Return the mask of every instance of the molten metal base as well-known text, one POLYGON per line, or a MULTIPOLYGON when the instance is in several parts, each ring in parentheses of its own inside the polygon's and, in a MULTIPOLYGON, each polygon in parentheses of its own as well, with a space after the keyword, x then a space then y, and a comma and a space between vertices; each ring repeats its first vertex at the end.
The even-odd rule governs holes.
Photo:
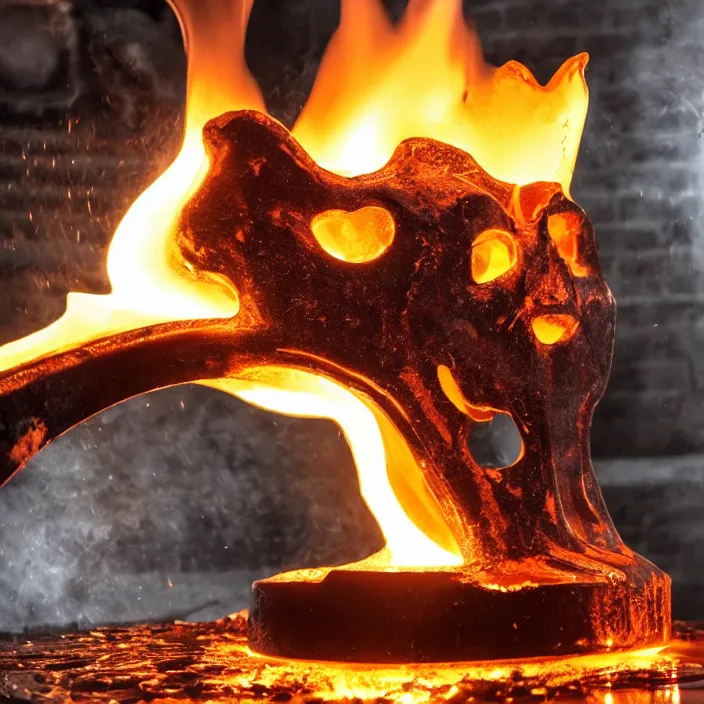
POLYGON ((189 623, 93 629, 89 632, 54 635, 35 633, 0 638, 0 701, 6 704, 25 702, 119 703, 152 702, 201 702, 229 704, 233 702, 360 702, 450 702, 454 704, 538 703, 543 701, 626 704, 701 704, 704 700, 704 624, 675 624, 675 639, 663 652, 616 653, 592 657, 446 665, 378 666, 286 661, 251 655, 247 646, 246 620, 240 617, 202 624, 189 623))
POLYGON ((254 583, 249 622, 249 641, 252 649, 266 655, 302 659, 375 663, 449 662, 570 655, 666 645, 670 637, 670 591, 654 576, 644 584, 583 582, 549 584, 506 590, 461 581, 457 572, 381 572, 332 569, 322 581, 298 580, 296 573, 254 583))

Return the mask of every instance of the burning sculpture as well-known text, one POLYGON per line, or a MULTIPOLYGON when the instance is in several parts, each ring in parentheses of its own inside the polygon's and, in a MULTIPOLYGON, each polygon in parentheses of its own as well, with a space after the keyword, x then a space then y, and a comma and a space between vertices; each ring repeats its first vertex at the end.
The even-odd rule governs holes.
POLYGON ((545 88, 515 62, 491 71, 480 62, 477 43, 461 19, 461 2, 412 0, 402 24, 392 28, 375 0, 343 2, 342 24, 324 59, 318 83, 292 134, 267 116, 241 57, 249 3, 230 0, 178 2, 190 64, 187 122, 183 150, 171 168, 136 202, 115 235, 108 262, 113 291, 109 296, 70 295, 64 318, 32 336, 1 348, 0 479, 6 480, 46 444, 90 416, 127 398, 158 388, 197 380, 277 411, 335 418, 348 436, 358 469, 362 493, 385 535, 387 547, 356 565, 283 574, 254 584, 249 635, 252 648, 267 655, 370 662, 448 661, 588 653, 664 645, 670 636, 669 577, 623 545, 608 515, 590 463, 589 430, 592 413, 607 384, 616 309, 599 267, 594 232, 584 212, 569 198, 569 184, 586 112, 585 56, 568 61, 545 88), (475 461, 467 441, 474 427, 500 413, 511 417, 522 435, 521 456, 508 468, 485 468, 475 461), (411 112, 395 103, 418 82, 411 112), (378 47, 364 45, 350 58, 351 42, 377 36, 378 47), (432 67, 423 66, 433 51, 441 56, 432 67), (240 54, 232 59, 232 39, 239 41, 240 54), (350 65, 343 79, 331 68, 350 65))

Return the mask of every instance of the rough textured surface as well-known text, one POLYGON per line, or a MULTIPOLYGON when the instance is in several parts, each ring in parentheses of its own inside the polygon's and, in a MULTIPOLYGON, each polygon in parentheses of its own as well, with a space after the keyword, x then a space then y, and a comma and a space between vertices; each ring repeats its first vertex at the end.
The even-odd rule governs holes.
MULTIPOLYGON (((98 417, 53 446, 0 494, 0 583, 6 596, 0 604, 0 627, 69 622, 100 623, 178 615, 208 618, 243 607, 251 577, 287 567, 353 559, 378 547, 380 539, 356 490, 350 456, 332 424, 273 417, 204 389, 182 388, 139 399, 98 417), (338 471, 347 483, 335 488, 338 471)), ((595 223, 608 279, 619 301, 615 370, 593 432, 595 452, 602 455, 652 454, 653 459, 597 465, 609 507, 626 542, 674 574, 675 613, 689 618, 702 614, 704 459, 661 459, 657 456, 703 449, 704 334, 701 277, 701 205, 702 51, 704 8, 698 0, 664 4, 656 0, 473 0, 470 7, 493 62, 519 58, 545 78, 569 54, 583 49, 593 54, 588 76, 593 98, 573 192, 595 223)), ((45 324, 60 313, 67 289, 103 291, 105 243, 131 200, 167 162, 177 144, 184 64, 176 25, 161 1, 75 2, 73 13, 80 25, 80 95, 69 108, 5 100, 0 109, 0 334, 7 341, 45 324)), ((335 3, 328 0, 256 0, 248 53, 275 113, 290 123, 313 79, 322 48, 337 20, 335 3)))
MULTIPOLYGON (((332 423, 303 421, 261 412, 213 390, 180 388, 163 391, 131 402, 97 417, 55 443, 0 492, 0 583, 4 596, 0 603, 0 626, 7 631, 42 625, 119 623, 168 618, 214 618, 247 607, 252 579, 294 567, 344 563, 372 553, 382 545, 380 535, 358 492, 351 458, 332 423)), ((666 459, 596 463, 597 475, 618 529, 627 544, 673 574, 674 613, 681 618, 697 618, 704 610, 702 601, 704 534, 700 512, 704 501, 704 460, 697 456, 678 461, 666 459)))
POLYGON ((527 703, 545 701, 601 701, 606 690, 614 704, 636 704, 654 701, 670 702, 679 700, 699 704, 704 696, 704 634, 697 624, 676 624, 676 639, 666 650, 547 661, 505 661, 501 663, 459 663, 455 665, 354 666, 268 658, 251 654, 247 647, 245 617, 240 614, 214 623, 164 624, 55 635, 36 633, 21 639, 0 638, 0 702, 52 701, 128 703, 147 701, 224 702, 256 700, 306 702, 336 701, 421 703, 430 701, 527 703))
MULTIPOLYGON (((427 139, 404 141, 382 171, 348 180, 320 169, 279 123, 257 111, 224 114, 203 130, 211 169, 185 208, 173 241, 196 272, 215 272, 233 283, 241 305, 237 315, 227 319, 174 322, 110 335, 95 345, 65 342, 62 350, 0 377, 1 481, 8 479, 46 444, 93 415, 138 394, 189 381, 227 378, 295 391, 297 384, 256 375, 280 367, 304 370, 315 379, 307 387, 324 410, 331 392, 317 390, 315 378, 329 378, 358 395, 378 418, 387 449, 387 478, 408 516, 439 544, 464 558, 465 566, 436 590, 444 597, 432 608, 434 588, 412 626, 393 595, 412 577, 392 578, 388 600, 371 623, 385 623, 397 637, 397 651, 381 627, 375 651, 372 625, 368 641, 351 642, 369 608, 355 616, 344 588, 315 607, 290 606, 298 613, 318 612, 317 622, 331 622, 330 606, 350 605, 346 625, 336 628, 342 650, 318 649, 318 642, 278 650, 289 611, 285 595, 272 601, 262 584, 254 593, 252 623, 267 641, 267 653, 340 658, 347 647, 365 659, 446 660, 451 639, 458 659, 530 656, 653 646, 668 641, 671 620, 670 579, 654 566, 622 546, 598 490, 588 449, 592 412, 607 383, 612 351, 616 308, 599 266, 593 229, 586 215, 555 184, 537 183, 520 189, 492 178, 469 155, 456 148, 427 139), (342 261, 323 252, 308 224, 322 213, 356 213, 372 203, 395 224, 395 236, 382 256, 369 261, 342 261), (512 466, 492 471, 477 464, 464 441, 481 419, 473 415, 477 407, 510 414, 520 429, 524 450, 512 466), (487 280, 475 270, 477 247, 498 234, 521 254, 487 280), (568 321, 559 340, 543 341, 537 326, 554 317, 568 321), (545 602, 554 605, 553 628, 541 629, 545 602), (471 591, 458 612, 458 589, 471 591), (416 632, 434 633, 421 647, 416 632), (438 620, 436 633, 425 626, 428 617, 438 620), (559 236, 572 238, 571 254, 559 236)), ((369 494, 366 499, 379 518, 397 565, 415 565, 407 544, 369 494)), ((359 468, 365 480, 380 469, 374 460, 359 468)), ((344 419, 338 408, 320 413, 344 419)), ((373 429, 358 442, 373 443, 373 429)), ((275 590, 298 590, 288 581, 275 590)))

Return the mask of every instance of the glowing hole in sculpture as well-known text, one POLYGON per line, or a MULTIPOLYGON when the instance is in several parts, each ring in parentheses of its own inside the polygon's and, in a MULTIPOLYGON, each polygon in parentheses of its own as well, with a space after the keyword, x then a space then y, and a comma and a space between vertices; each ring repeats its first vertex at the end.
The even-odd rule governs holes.
POLYGON ((471 256, 471 269, 472 277, 476 283, 483 284, 494 280, 503 275, 513 267, 517 259, 517 248, 514 240, 510 233, 497 229, 489 229, 480 234, 473 242, 471 256))
POLYGON ((362 263, 375 260, 387 250, 393 241, 395 233, 395 224, 391 215, 386 209, 376 206, 368 206, 352 212, 341 210, 328 210, 316 216, 311 223, 311 228, 318 242, 327 253, 339 260, 354 263, 362 263))
POLYGON ((589 272, 588 268, 578 262, 578 239, 581 232, 582 219, 577 213, 569 212, 551 214, 548 218, 548 230, 551 237, 556 244, 560 255, 567 263, 573 275, 577 277, 585 277, 589 272))
POLYGON ((550 345, 570 339, 578 327, 578 322, 573 316, 564 314, 547 314, 535 318, 532 322, 532 329, 537 339, 542 343, 546 345, 550 345))

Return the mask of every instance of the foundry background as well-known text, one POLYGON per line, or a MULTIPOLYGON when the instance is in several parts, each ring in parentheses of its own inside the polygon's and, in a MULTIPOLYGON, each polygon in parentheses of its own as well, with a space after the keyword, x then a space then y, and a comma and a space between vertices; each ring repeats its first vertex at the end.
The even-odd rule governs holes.
MULTIPOLYGON (((521 59, 545 82, 564 59, 580 51, 590 52, 591 107, 573 190, 596 224, 606 275, 620 305, 614 374, 593 426, 593 446, 602 487, 619 529, 629 545, 654 560, 673 575, 676 616, 704 617, 704 277, 702 132, 704 124, 704 4, 699 0, 475 0, 466 9, 477 25, 491 62, 521 59)), ((350 561, 380 547, 379 532, 359 497, 350 453, 333 424, 271 415, 204 388, 182 387, 139 398, 106 412, 54 443, 0 493, 0 631, 42 625, 87 624, 167 618, 210 618, 245 607, 250 580, 288 567, 350 561)), ((166 166, 179 144, 185 65, 177 23, 163 1, 0 0, 0 343, 27 334, 61 315, 67 290, 106 292, 105 255, 112 231, 134 197, 166 166)), ((247 56, 275 115, 290 125, 312 82, 323 49, 338 20, 337 0, 255 0, 247 56)))

